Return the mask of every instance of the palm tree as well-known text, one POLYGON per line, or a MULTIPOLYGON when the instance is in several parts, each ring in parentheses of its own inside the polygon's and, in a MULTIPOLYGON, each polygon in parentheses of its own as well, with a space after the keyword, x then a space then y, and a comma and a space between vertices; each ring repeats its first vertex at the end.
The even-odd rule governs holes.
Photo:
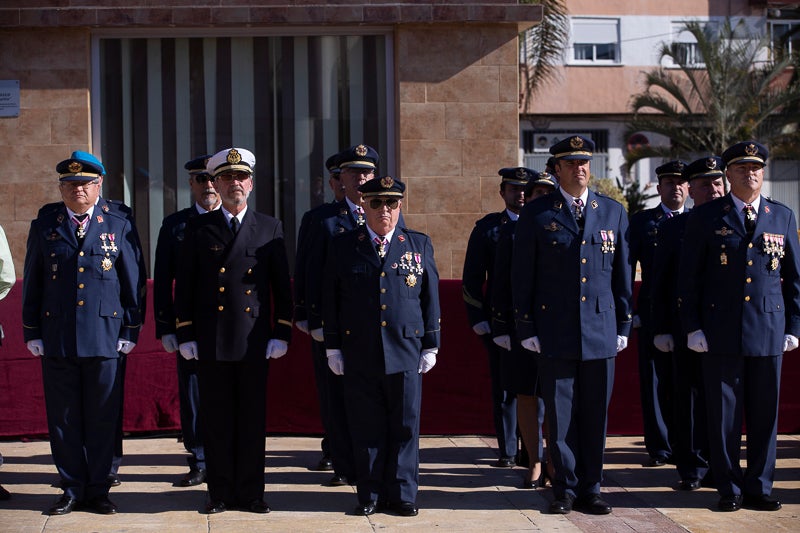
POLYGON ((800 119, 800 82, 796 73, 798 56, 771 49, 769 36, 753 33, 741 19, 735 26, 728 19, 719 25, 688 22, 684 29, 696 38, 696 55, 688 54, 684 43, 663 43, 660 52, 661 62, 671 62, 676 68, 661 67, 645 73, 645 91, 633 96, 630 105, 633 115, 628 123, 625 138, 635 133, 648 132, 660 134, 672 140, 670 146, 642 146, 630 150, 626 157, 628 168, 641 159, 651 157, 673 158, 690 153, 721 153, 728 145, 741 140, 756 139, 769 145, 774 156, 792 158, 798 155, 798 137, 797 126, 800 119))
POLYGON ((563 51, 568 41, 569 25, 565 0, 520 0, 520 4, 539 4, 543 6, 544 14, 542 22, 519 36, 520 55, 520 109, 526 109, 528 101, 541 86, 555 78, 558 66, 563 63, 562 58, 563 51))

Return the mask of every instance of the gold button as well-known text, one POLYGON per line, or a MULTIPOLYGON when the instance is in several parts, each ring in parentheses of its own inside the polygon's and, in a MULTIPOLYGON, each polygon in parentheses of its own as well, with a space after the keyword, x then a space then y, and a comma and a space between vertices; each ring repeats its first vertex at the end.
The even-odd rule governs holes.
POLYGON ((546 305, 544 304, 542 304, 541 308, 542 310, 546 310, 546 305))
POLYGON ((748 260, 747 264, 748 266, 752 266, 753 265, 753 261, 752 260, 748 260))
POLYGON ((387 323, 386 321, 382 321, 381 324, 382 327, 384 327, 388 324, 387 323))
POLYGON ((586 277, 582 277, 581 280, 582 283, 586 283, 587 282, 587 278, 586 277))
POLYGON ((117 312, 115 310, 113 313, 113 316, 117 316, 117 312))
POLYGON ((585 302, 586 300, 586 296, 582 296, 581 299, 582 302, 585 302))
POLYGON ((385 293, 386 293, 386 289, 385 288, 381 288, 380 291, 382 294, 385 293))
POLYGON ((584 245, 586 244, 586 241, 584 240, 582 240, 581 244, 584 245))
POLYGON ((54 281, 56 279, 56 275, 53 275, 52 278, 54 281))
POLYGON ((246 296, 247 295, 250 295, 252 292, 253 291, 249 289, 245 291, 246 296))
POLYGON ((386 310, 387 308, 386 304, 382 304, 381 306, 381 310, 386 310))
POLYGON ((225 273, 226 269, 225 271, 225 267, 221 267, 219 270, 220 273, 225 273))
POLYGON ((557 243, 558 242, 554 240, 553 242, 552 240, 552 245, 554 245, 554 247, 557 243))
POLYGON ((250 307, 246 307, 244 311, 247 313, 248 313, 252 310, 251 309, 250 307))
POLYGON ((218 289, 220 293, 221 293, 225 292, 225 288, 224 286, 220 286, 222 287, 218 287, 220 288, 218 289))
POLYGON ((747 279, 746 277, 746 283, 748 283, 748 284, 752 282, 752 280, 749 276, 747 279))
POLYGON ((79 256, 83 256, 86 254, 82 251, 80 251, 79 254, 79 256))
POLYGON ((55 257, 56 254, 53 252, 51 252, 50 257, 55 257))
POLYGON ((529 316, 528 314, 525 314, 524 313, 523 318, 527 319, 529 316))
POLYGON ((78 271, 82 273, 85 270, 84 267, 79 267, 78 271))
POLYGON ((46 311, 45 314, 45 316, 49 317, 50 315, 49 311, 46 311))
POLYGON ((81 300, 77 302, 78 306, 83 306, 85 302, 82 300, 81 300))
POLYGON ((748 295, 749 296, 745 296, 744 300, 747 302, 751 301, 750 300, 750 296, 748 295))
POLYGON ((385 272, 381 272, 380 276, 383 277, 387 276, 386 275, 386 273, 385 272))
POLYGON ((753 248, 753 243, 749 243, 748 246, 748 248, 753 248))
POLYGON ((346 335, 350 335, 350 330, 346 330, 345 333, 346 335))
POLYGON ((82 289, 86 286, 82 283, 81 282, 78 286, 79 289, 82 289))
POLYGON ((219 306, 218 308, 218 312, 219 310, 220 312, 224 310, 224 306, 219 306))
POLYGON ((582 258, 581 261, 582 264, 586 264, 587 260, 586 258, 582 258))
POLYGON ((419 331, 415 329, 415 334, 418 334, 419 332, 419 331))
POLYGON ((252 269, 250 269, 252 268, 248 269, 247 274, 249 274, 247 275, 252 274, 252 269))
POLYGON ((105 257, 110 257, 110 254, 108 253, 104 254, 107 256, 105 257))

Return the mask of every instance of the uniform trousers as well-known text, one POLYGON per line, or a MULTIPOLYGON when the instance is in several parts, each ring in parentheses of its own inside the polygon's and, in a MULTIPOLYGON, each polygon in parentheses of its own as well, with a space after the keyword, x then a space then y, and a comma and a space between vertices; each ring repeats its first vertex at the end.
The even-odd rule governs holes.
POLYGON ((324 457, 332 457, 330 438, 330 434, 332 427, 328 397, 329 382, 328 375, 330 372, 327 362, 327 358, 323 342, 319 342, 311 339, 311 356, 315 379, 315 383, 318 395, 318 400, 320 412, 320 419, 324 431, 324 435, 321 441, 321 449, 324 457))
POLYGON ((359 502, 380 501, 394 503, 416 501, 419 477, 419 431, 422 377, 416 370, 384 375, 370 375, 354 369, 346 369, 344 374, 345 400, 348 411, 348 419, 353 446, 357 480, 357 493, 359 502))
POLYGON ((107 496, 109 489, 107 478, 111 468, 115 444, 115 433, 122 401, 119 364, 118 358, 88 357, 42 357, 42 372, 51 450, 54 462, 61 478, 61 485, 65 494, 80 501, 107 496))
POLYGON ((206 469, 202 432, 200 428, 200 401, 198 375, 198 361, 184 359, 178 351, 176 356, 177 360, 178 389, 179 395, 181 429, 184 448, 191 454, 187 459, 190 468, 197 469, 206 469))
POLYGON ((680 479, 690 481, 703 479, 708 471, 708 441, 706 407, 702 373, 702 356, 684 347, 680 348, 676 347, 672 355, 673 363, 674 416, 673 435, 673 456, 680 479))
POLYGON ((555 497, 585 497, 600 494, 607 421, 607 410, 613 386, 615 363, 615 358, 584 360, 538 356, 540 387, 548 415, 549 429, 549 440, 548 445, 555 470, 555 478, 552 482, 555 497))
POLYGON ((198 367, 201 427, 205 440, 205 453, 209 499, 214 502, 221 501, 230 506, 246 505, 255 500, 263 500, 264 490, 265 424, 266 408, 266 383, 268 371, 267 359, 260 358, 253 361, 224 362, 216 361, 199 361, 198 367))
POLYGON ((328 451, 333 463, 335 475, 346 477, 351 483, 355 481, 356 475, 353 456, 352 443, 348 427, 348 420, 347 411, 345 406, 343 378, 334 374, 328 366, 324 343, 312 340, 312 355, 314 362, 314 367, 320 401, 320 408, 323 425, 326 434, 328 451))
POLYGON ((776 460, 778 403, 782 355, 754 357, 706 353, 699 356, 702 360, 708 420, 711 469, 720 495, 724 497, 745 494, 754 496, 771 494, 776 460), (746 470, 742 470, 740 463, 743 416, 747 429, 746 470))
POLYGON ((516 396, 509 389, 511 379, 510 374, 514 371, 509 367, 506 354, 506 350, 500 347, 493 342, 491 333, 480 336, 486 348, 488 355, 489 370, 491 382, 491 393, 494 424, 500 456, 514 458, 517 454, 518 449, 517 432, 516 396))
POLYGON ((112 461, 112 465, 109 474, 116 476, 122 461, 123 455, 123 441, 124 433, 123 429, 124 419, 124 390, 126 370, 127 355, 119 351, 119 355, 118 362, 120 379, 119 384, 121 400, 115 432, 115 436, 114 455, 112 461))
POLYGON ((641 400, 645 446, 650 457, 670 458, 672 454, 671 432, 673 424, 673 385, 672 381, 673 369, 671 354, 662 352, 653 346, 653 334, 649 327, 644 326, 638 329, 638 356, 641 400))

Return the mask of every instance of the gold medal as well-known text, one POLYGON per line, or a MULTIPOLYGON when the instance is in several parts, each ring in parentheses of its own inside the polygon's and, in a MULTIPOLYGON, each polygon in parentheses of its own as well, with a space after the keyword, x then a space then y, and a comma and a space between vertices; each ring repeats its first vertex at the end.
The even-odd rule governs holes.
POLYGON ((108 271, 112 269, 113 264, 110 259, 107 257, 102 260, 101 265, 101 266, 104 271, 108 271))
POLYGON ((406 276, 406 282, 407 286, 412 287, 416 286, 417 280, 416 276, 412 273, 411 273, 406 276))
POLYGON ((779 265, 779 261, 777 257, 773 257, 770 262, 770 267, 773 271, 777 270, 779 265))
POLYGON ((723 251, 720 255, 720 264, 723 265, 727 265, 727 254, 724 252, 723 251))

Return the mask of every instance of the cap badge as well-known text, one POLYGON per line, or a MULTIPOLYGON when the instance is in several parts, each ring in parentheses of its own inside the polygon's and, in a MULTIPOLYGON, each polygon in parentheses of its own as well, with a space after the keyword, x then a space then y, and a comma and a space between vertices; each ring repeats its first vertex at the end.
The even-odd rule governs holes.
POLYGON ((70 172, 75 173, 81 172, 83 168, 83 165, 78 162, 74 161, 70 163, 69 164, 68 168, 70 172))
POLYGON ((706 160, 706 167, 711 170, 715 169, 717 165, 717 162, 715 158, 711 157, 706 160))
POLYGON ((676 167, 678 171, 683 171, 685 166, 683 162, 682 161, 678 161, 676 164, 676 167))
POLYGON ((570 141, 570 146, 574 149, 579 149, 583 148, 584 144, 583 140, 579 137, 575 136, 577 137, 573 137, 570 141))
POLYGON ((516 178, 521 179, 526 179, 527 175, 526 169, 520 168, 516 170, 516 178))
POLYGON ((228 163, 232 164, 236 164, 240 163, 242 159, 240 154, 236 149, 232 149, 228 151, 227 158, 226 158, 228 163))
POLYGON ((394 179, 390 176, 386 176, 382 178, 381 179, 381 186, 386 189, 388 189, 392 187, 394 183, 394 179))
POLYGON ((758 154, 758 150, 755 145, 751 143, 751 144, 747 145, 744 149, 745 154, 749 156, 755 156, 758 154))
POLYGON ((366 146, 365 146, 361 144, 355 147, 355 153, 360 157, 366 156, 368 151, 367 150, 366 146))

